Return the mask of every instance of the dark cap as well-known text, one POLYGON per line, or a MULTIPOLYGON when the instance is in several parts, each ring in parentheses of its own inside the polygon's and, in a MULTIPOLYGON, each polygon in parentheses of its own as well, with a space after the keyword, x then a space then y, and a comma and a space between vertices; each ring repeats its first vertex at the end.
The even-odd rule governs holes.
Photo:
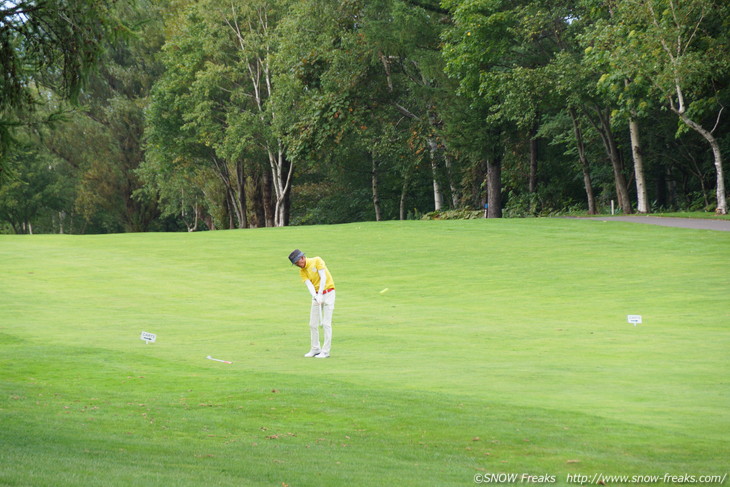
POLYGON ((296 264, 296 263, 300 258, 305 256, 303 252, 298 249, 295 249, 294 251, 290 253, 289 258, 292 264, 296 264))

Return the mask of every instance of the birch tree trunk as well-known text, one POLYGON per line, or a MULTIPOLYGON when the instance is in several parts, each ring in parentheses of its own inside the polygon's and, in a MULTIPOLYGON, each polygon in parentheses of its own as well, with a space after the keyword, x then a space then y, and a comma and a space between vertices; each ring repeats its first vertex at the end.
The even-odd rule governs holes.
POLYGON ((378 186, 378 163, 375 157, 371 155, 372 161, 371 181, 372 187, 372 197, 374 209, 375 211, 376 221, 381 221, 381 211, 379 195, 378 186))
MULTIPOLYGON (((637 212, 645 214, 649 212, 648 195, 645 180, 645 176, 640 138, 640 132, 638 122, 635 113, 631 112, 629 119, 629 128, 636 184, 637 196, 637 212)), ((625 87, 629 87, 629 80, 625 78, 624 83, 625 87)))
POLYGON ((236 204, 238 219, 238 228, 248 228, 247 207, 247 202, 245 184, 245 168, 243 162, 240 161, 236 163, 236 191, 237 199, 236 204))
POLYGON ((438 165, 437 161, 438 153, 438 149, 436 141, 433 137, 428 137, 428 143, 430 150, 433 183, 434 203, 434 211, 441 211, 443 207, 443 196, 438 178, 438 165))
MULTIPOLYGON (((226 22, 236 35, 243 58, 247 60, 247 68, 252 90, 251 96, 256 104, 260 119, 264 126, 271 127, 277 114, 265 107, 265 99, 270 98, 272 93, 272 76, 270 62, 271 47, 267 40, 263 41, 256 50, 249 49, 247 34, 255 38, 259 37, 267 39, 270 33, 269 19, 265 8, 259 6, 256 17, 245 27, 249 32, 244 32, 238 22, 234 20, 226 22)), ((286 203, 291 186, 291 179, 293 164, 285 159, 281 140, 277 140, 272 144, 264 134, 257 142, 267 151, 271 170, 275 201, 273 221, 274 226, 285 226, 288 220, 286 203)))
POLYGON ((282 146, 280 142, 278 150, 275 154, 269 149, 269 161, 273 176, 272 181, 276 200, 274 216, 274 226, 280 227, 285 226, 287 221, 286 208, 286 199, 291 187, 291 179, 294 165, 285 160, 282 146))
POLYGON ((727 215, 727 203, 722 160, 721 150, 718 142, 711 132, 706 130, 700 125, 690 119, 684 114, 679 114, 682 121, 696 131, 706 139, 710 145, 712 149, 717 182, 716 183, 716 197, 717 201, 716 212, 719 215, 727 215))
POLYGON ((452 208, 457 209, 459 206, 459 193, 454 182, 454 176, 452 170, 452 164, 451 157, 444 151, 444 160, 447 173, 448 180, 450 188, 452 208))
POLYGON ((649 213, 648 198, 643 163, 639 132, 639 125, 635 118, 631 117, 629 121, 630 135, 631 142, 637 193, 637 213, 649 213))
MULTIPOLYGON (((646 2, 645 7, 656 33, 658 41, 664 51, 672 77, 671 91, 666 94, 671 110, 678 115, 682 122, 700 134, 711 146, 716 174, 716 213, 720 215, 727 215, 727 204, 721 150, 719 144, 713 134, 698 123, 690 119, 686 113, 687 105, 683 88, 688 78, 680 69, 685 65, 684 60, 690 51, 690 47, 696 39, 695 33, 701 31, 701 25, 706 17, 706 5, 670 1, 667 10, 656 12, 651 2, 646 2), (665 11, 671 13, 670 22, 664 22, 665 11), (682 6, 688 4, 688 9, 684 10, 682 6)), ((718 112, 718 123, 724 107, 718 112)), ((726 45, 721 41, 718 45, 726 45)))
POLYGON ((713 158, 716 174, 716 196, 717 204, 715 212, 719 215, 727 215, 727 203, 722 160, 721 150, 717 139, 713 136, 712 132, 707 130, 698 123, 692 120, 686 115, 686 110, 682 90, 678 83, 676 87, 678 103, 676 105, 672 96, 669 100, 671 109, 686 125, 700 134, 710 144, 713 154, 713 158))
POLYGON ((411 171, 410 167, 406 169, 404 176, 401 193, 399 207, 399 220, 405 220, 406 216, 405 205, 407 193, 410 182, 410 175, 411 171))

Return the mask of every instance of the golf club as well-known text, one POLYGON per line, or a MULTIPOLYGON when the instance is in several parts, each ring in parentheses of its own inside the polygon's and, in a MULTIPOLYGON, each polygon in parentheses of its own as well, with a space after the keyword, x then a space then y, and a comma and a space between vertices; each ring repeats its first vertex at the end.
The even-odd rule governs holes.
POLYGON ((210 360, 221 362, 223 363, 232 364, 232 363, 233 362, 224 360, 213 358, 212 356, 208 355, 206 358, 210 360))

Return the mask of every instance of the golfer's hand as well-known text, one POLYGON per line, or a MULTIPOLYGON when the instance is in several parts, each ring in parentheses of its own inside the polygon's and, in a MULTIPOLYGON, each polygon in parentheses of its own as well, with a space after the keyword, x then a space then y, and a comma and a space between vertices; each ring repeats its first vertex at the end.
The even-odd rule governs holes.
POLYGON ((323 302, 323 296, 319 294, 317 294, 314 299, 317 303, 321 305, 323 302))

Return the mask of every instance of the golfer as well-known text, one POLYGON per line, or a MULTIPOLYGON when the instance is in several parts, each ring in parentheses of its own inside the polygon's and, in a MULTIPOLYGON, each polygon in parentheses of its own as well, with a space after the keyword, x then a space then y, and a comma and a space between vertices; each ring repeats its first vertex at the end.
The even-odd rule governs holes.
POLYGON ((307 258, 301 250, 295 249, 289 256, 290 262, 300 268, 300 276, 312 296, 312 304, 310 314, 310 327, 311 347, 305 357, 328 358, 330 355, 332 335, 332 317, 335 305, 335 289, 333 279, 323 259, 319 257, 307 258), (324 329, 324 342, 320 347, 319 326, 324 329))

